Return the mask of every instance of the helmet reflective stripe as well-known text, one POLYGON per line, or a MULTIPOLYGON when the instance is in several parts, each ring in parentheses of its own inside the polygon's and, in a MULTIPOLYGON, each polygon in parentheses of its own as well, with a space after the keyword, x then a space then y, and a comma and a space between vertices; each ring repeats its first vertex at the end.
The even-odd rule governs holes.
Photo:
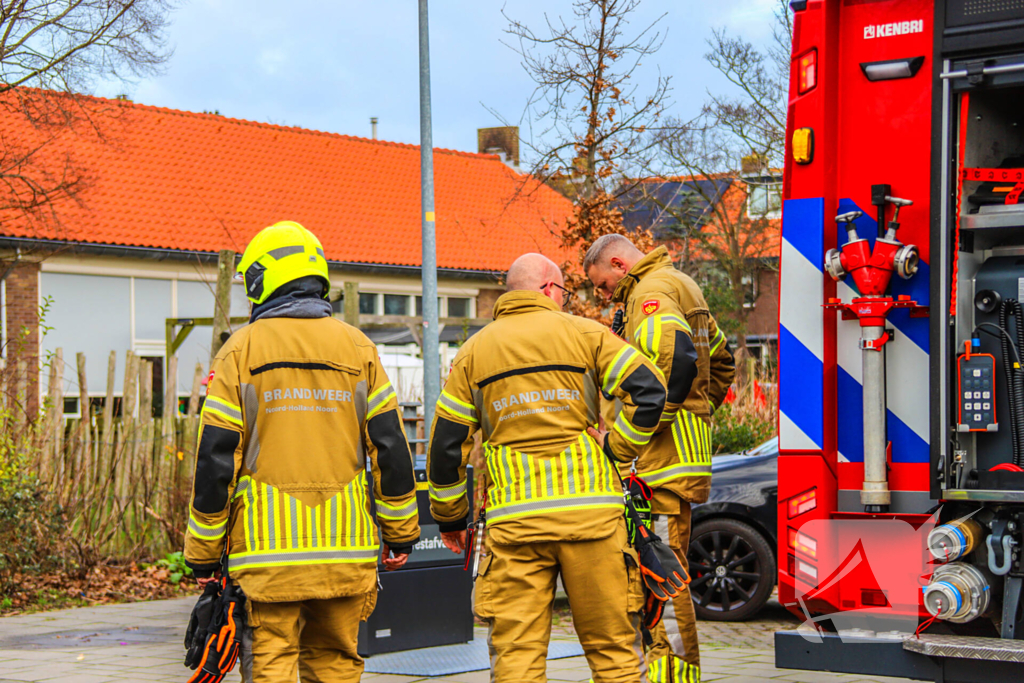
POLYGON ((313 276, 320 278, 325 284, 325 299, 330 284, 327 264, 322 246, 316 236, 299 224, 291 221, 282 221, 264 229, 251 240, 236 271, 243 275, 247 297, 255 304, 263 303, 281 286, 304 277, 313 276))
POLYGON ((304 253, 304 245, 295 245, 293 246, 280 247, 268 251, 267 254, 277 260, 279 260, 292 255, 304 253))

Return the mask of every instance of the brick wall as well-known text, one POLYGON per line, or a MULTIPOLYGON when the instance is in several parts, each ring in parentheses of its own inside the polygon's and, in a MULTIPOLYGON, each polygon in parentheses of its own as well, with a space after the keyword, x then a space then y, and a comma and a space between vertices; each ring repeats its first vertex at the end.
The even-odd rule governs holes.
POLYGON ((779 304, 778 300, 779 288, 779 273, 774 270, 762 270, 758 272, 757 289, 757 296, 754 307, 747 319, 747 335, 770 335, 774 336, 778 334, 778 326, 779 304))
POLYGON ((476 312, 477 317, 482 318, 491 318, 494 305, 499 297, 505 292, 501 289, 486 288, 488 289, 480 289, 477 297, 476 312))
POLYGON ((28 368, 27 379, 27 409, 31 415, 38 409, 39 401, 38 373, 39 361, 39 263, 21 262, 9 273, 5 282, 6 320, 7 337, 4 341, 6 345, 5 352, 8 368, 16 369, 20 360, 25 360, 28 368))

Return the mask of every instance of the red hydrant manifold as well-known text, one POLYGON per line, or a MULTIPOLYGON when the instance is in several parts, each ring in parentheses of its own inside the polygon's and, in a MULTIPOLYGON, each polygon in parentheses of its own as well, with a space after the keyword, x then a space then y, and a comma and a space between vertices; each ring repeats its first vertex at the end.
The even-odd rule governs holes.
POLYGON ((825 256, 825 270, 837 282, 849 274, 861 295, 846 303, 835 297, 823 305, 826 309, 842 311, 844 319, 858 319, 861 329, 860 348, 862 352, 864 455, 864 479, 860 498, 866 512, 887 512, 891 501, 887 478, 887 469, 889 446, 885 431, 886 419, 886 398, 883 346, 892 339, 885 327, 887 314, 894 308, 910 308, 912 316, 927 316, 928 310, 904 295, 894 299, 887 291, 894 271, 903 279, 911 278, 918 270, 919 257, 916 245, 903 245, 896 237, 899 209, 913 203, 909 200, 886 196, 886 201, 896 207, 884 237, 877 238, 873 250, 866 239, 858 237, 854 221, 864 214, 859 210, 838 215, 835 220, 846 227, 849 240, 841 249, 830 249, 825 256))

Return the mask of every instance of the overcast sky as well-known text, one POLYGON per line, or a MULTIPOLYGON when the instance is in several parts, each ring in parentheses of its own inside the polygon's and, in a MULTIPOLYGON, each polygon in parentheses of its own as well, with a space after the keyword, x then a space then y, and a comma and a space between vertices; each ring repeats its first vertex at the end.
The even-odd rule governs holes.
MULTIPOLYGON (((216 110, 227 116, 369 137, 371 116, 379 117, 379 138, 408 143, 419 142, 417 10, 416 0, 383 0, 355 2, 348 0, 186 0, 173 16, 170 36, 175 52, 164 75, 133 84, 100 86, 98 94, 110 96, 126 91, 135 102, 193 111, 216 110)), ((430 11, 434 146, 476 152, 476 128, 502 124, 487 108, 517 122, 534 85, 520 67, 518 56, 502 43, 507 22, 500 10, 537 27, 545 15, 571 17, 571 0, 433 0, 430 11)), ((644 0, 631 25, 638 31, 663 13, 662 31, 668 33, 663 48, 637 77, 641 90, 658 68, 673 79, 673 113, 682 117, 696 112, 708 88, 723 89, 722 79, 704 63, 705 40, 713 27, 725 27, 759 45, 770 38, 771 14, 777 0, 644 0)))

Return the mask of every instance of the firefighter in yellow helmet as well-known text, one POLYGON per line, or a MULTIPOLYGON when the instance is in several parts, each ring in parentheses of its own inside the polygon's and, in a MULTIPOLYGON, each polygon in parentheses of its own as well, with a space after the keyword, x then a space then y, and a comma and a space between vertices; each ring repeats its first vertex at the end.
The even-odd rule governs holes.
POLYGON ((378 555, 382 552, 387 570, 402 567, 419 535, 412 457, 401 423, 395 394, 373 344, 358 330, 332 317, 327 297, 329 285, 327 264, 321 244, 313 234, 295 222, 281 222, 263 230, 250 242, 238 267, 252 306, 250 324, 232 335, 214 360, 202 415, 185 551, 186 560, 203 585, 217 571, 226 548, 229 580, 245 592, 251 653, 242 648, 242 676, 247 681, 294 683, 300 673, 303 681, 359 681, 364 664, 357 653, 358 625, 371 614, 376 600, 378 555), (379 534, 370 514, 370 498, 376 505, 379 534))
MULTIPOLYGON (((584 259, 584 270, 596 289, 615 302, 625 303, 624 316, 616 331, 657 364, 667 381, 667 403, 658 428, 636 464, 638 473, 653 489, 654 532, 667 540, 685 569, 690 533, 691 503, 706 503, 711 484, 711 416, 723 401, 734 376, 734 360, 724 333, 719 329, 697 284, 691 278, 675 269, 665 246, 645 255, 622 235, 610 234, 597 238, 584 259)), ((648 676, 651 683, 700 683, 700 662, 694 609, 688 587, 666 605, 662 621, 653 631, 654 645, 647 650, 648 676)))
POLYGON ((565 294, 562 275, 555 264, 539 254, 526 254, 515 261, 507 274, 507 292, 495 302, 494 321, 467 341, 458 354, 437 405, 428 456, 429 491, 432 515, 439 523, 443 541, 451 550, 462 552, 469 508, 466 493, 466 464, 476 430, 482 430, 489 480, 486 502, 487 541, 490 553, 481 560, 475 587, 475 615, 488 623, 494 682, 543 681, 557 577, 561 576, 573 613, 573 622, 596 683, 638 683, 642 659, 638 627, 642 599, 636 553, 627 542, 621 486, 611 459, 630 461, 641 452, 660 420, 666 392, 658 369, 645 357, 598 323, 561 312, 565 294), (600 390, 616 397, 624 407, 610 432, 597 433, 600 390))

